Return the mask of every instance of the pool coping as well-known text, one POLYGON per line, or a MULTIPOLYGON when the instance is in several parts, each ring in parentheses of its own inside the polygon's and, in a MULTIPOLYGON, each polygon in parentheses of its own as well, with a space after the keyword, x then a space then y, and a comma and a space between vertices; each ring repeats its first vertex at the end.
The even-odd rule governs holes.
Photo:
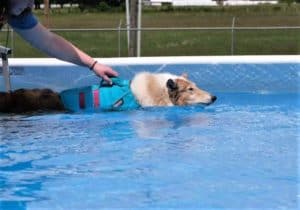
MULTIPOLYGON (((300 63, 300 55, 247 55, 243 56, 191 56, 157 57, 135 57, 101 58, 95 58, 97 61, 107 65, 117 66, 120 65, 144 65, 167 64, 230 64, 238 64, 242 63, 247 64, 280 63, 300 63)), ((71 66, 75 64, 73 64, 66 62, 53 58, 10 58, 8 63, 12 66, 71 66)))

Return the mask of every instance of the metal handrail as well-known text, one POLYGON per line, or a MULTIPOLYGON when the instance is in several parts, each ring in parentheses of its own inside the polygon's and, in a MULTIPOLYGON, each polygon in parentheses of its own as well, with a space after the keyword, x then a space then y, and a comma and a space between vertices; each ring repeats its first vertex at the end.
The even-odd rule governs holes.
POLYGON ((10 73, 8 61, 8 55, 12 54, 11 53, 11 49, 4 46, 0 46, 0 51, 2 62, 2 71, 5 84, 6 91, 8 92, 12 91, 11 90, 10 73))

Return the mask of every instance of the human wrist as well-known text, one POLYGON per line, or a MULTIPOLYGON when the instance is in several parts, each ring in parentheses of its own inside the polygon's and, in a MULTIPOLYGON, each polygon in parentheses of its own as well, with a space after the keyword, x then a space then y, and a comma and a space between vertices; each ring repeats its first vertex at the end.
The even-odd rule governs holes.
POLYGON ((95 66, 98 62, 96 59, 92 64, 92 65, 89 66, 89 68, 92 72, 93 71, 95 66))

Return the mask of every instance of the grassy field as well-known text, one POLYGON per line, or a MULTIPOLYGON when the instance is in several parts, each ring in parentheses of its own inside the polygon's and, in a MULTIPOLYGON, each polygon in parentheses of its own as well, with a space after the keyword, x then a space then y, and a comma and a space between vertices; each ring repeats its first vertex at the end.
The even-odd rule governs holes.
MULTIPOLYGON (((264 6, 241 7, 211 7, 185 8, 178 10, 170 11, 145 8, 142 19, 142 23, 143 27, 218 27, 231 26, 233 16, 236 20, 234 25, 239 26, 300 26, 300 5, 262 5, 264 6)), ((231 55, 231 30, 219 30, 217 31, 205 30, 197 31, 146 31, 142 32, 142 48, 141 52, 142 56, 172 56, 195 55, 231 55)), ((280 30, 234 30, 234 54, 238 55, 273 54, 300 54, 300 29, 282 29, 280 30)), ((50 28, 116 28, 122 19, 124 28, 125 16, 124 12, 89 12, 81 13, 74 9, 70 11, 66 9, 60 10, 52 10, 50 28)), ((98 57, 118 57, 118 33, 109 31, 101 32, 57 32, 61 35, 93 56, 98 57)), ((14 57, 43 57, 45 56, 25 43, 16 35, 14 35, 14 57)), ((121 32, 121 56, 127 56, 126 32, 121 32)), ((42 11, 35 11, 41 22, 45 21, 42 11)), ((1 32, 1 42, 5 42, 5 32, 1 32)))

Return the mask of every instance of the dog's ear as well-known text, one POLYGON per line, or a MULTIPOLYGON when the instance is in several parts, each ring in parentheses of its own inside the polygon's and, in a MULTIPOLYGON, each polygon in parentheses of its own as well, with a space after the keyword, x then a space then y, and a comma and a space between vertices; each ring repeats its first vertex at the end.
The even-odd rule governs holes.
POLYGON ((188 79, 188 74, 186 73, 184 73, 180 76, 186 79, 188 79))
POLYGON ((170 90, 177 90, 178 88, 178 87, 175 81, 171 79, 168 79, 167 83, 166 84, 167 88, 170 90))

